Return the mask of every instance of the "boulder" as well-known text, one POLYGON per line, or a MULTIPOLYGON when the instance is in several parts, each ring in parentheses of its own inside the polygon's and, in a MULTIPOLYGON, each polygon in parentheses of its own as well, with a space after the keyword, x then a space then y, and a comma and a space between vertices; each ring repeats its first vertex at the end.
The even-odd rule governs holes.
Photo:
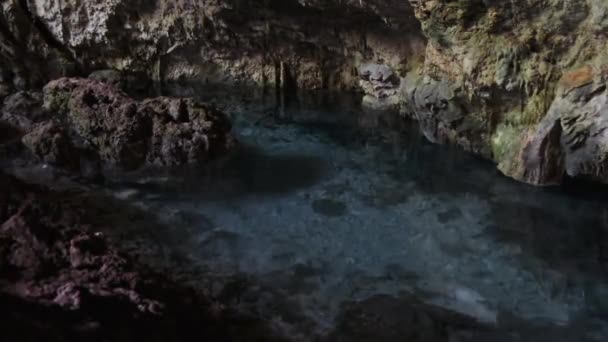
POLYGON ((97 151, 102 161, 116 165, 129 171, 145 164, 163 166, 173 166, 201 162, 226 153, 235 142, 231 134, 231 124, 227 116, 212 106, 198 103, 192 99, 181 99, 162 97, 140 101, 136 101, 110 84, 90 79, 64 78, 50 82, 44 89, 44 107, 48 110, 57 113, 66 123, 78 142, 85 148, 97 151))

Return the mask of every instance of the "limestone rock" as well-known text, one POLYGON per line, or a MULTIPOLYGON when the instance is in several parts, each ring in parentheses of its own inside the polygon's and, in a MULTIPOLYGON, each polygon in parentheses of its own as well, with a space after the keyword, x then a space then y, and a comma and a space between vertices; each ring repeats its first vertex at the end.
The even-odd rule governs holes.
POLYGON ((33 123, 40 122, 46 120, 48 117, 47 113, 42 109, 42 95, 40 92, 24 91, 20 91, 6 97, 0 110, 0 120, 11 124, 25 131, 28 131, 33 123))
POLYGON ((604 76, 586 66, 564 75, 559 83, 558 94, 542 121, 536 127, 530 130, 520 152, 514 161, 515 169, 505 170, 507 174, 535 185, 559 184, 564 176, 581 177, 608 183, 608 135, 604 132, 608 130, 608 95, 604 76))
POLYGON ((42 108, 42 94, 38 92, 24 91, 19 91, 5 97, 0 110, 0 144, 10 145, 14 147, 18 148, 20 138, 25 134, 31 131, 35 123, 47 119, 46 113, 42 108))
POLYGON ((103 161, 120 166, 125 169, 134 169, 146 163, 165 166, 173 166, 191 163, 201 162, 224 153, 230 149, 234 142, 230 132, 231 124, 225 115, 211 106, 200 104, 191 99, 156 98, 139 102, 130 98, 121 91, 106 83, 88 79, 72 79, 64 78, 49 83, 44 89, 44 105, 48 110, 64 115, 69 127, 82 143, 84 147, 97 151, 103 161))
MULTIPOLYGON (((241 83, 292 91, 304 89, 363 89, 363 105, 375 109, 399 108, 404 115, 419 120, 426 137, 437 143, 454 144, 495 161, 501 171, 517 179, 538 184, 559 182, 559 169, 548 170, 547 158, 559 164, 557 155, 562 155, 569 174, 602 174, 600 160, 579 154, 569 156, 545 148, 558 129, 553 120, 553 107, 564 101, 558 90, 572 88, 575 93, 592 84, 597 85, 596 73, 608 56, 608 6, 604 0, 519 0, 505 1, 471 0, 450 1, 348 0, 341 1, 297 0, 274 1, 160 0, 143 4, 136 0, 81 1, 6 0, 0 7, 0 22, 5 23, 0 31, 0 82, 14 89, 31 88, 62 75, 85 75, 97 70, 114 69, 126 80, 146 80, 129 84, 154 84, 157 94, 170 82, 187 81, 227 84, 241 83), (524 158, 522 151, 529 144, 535 145, 524 158)), ((574 125, 560 114, 559 123, 575 145, 594 146, 597 119, 583 119, 588 126, 575 125, 566 132, 564 124, 574 125)), ((136 144, 123 153, 135 155, 133 164, 140 164, 143 148, 136 144)), ((177 104, 167 109, 174 122, 182 120, 181 104, 177 104)), ((188 159, 190 147, 180 147, 180 160, 188 159)), ((177 145, 168 139, 164 151, 175 150, 177 145)), ((165 158, 149 157, 161 163, 173 163, 165 158)), ((108 81, 101 71, 92 77, 108 81)), ((587 106, 577 101, 576 108, 587 106)))
MULTIPOLYGON (((0 300, 3 306, 0 319, 3 323, 3 335, 6 340, 49 341, 129 341, 143 338, 148 341, 183 341, 194 335, 206 340, 240 341, 232 331, 247 330, 246 325, 231 321, 222 309, 215 309, 215 316, 210 315, 211 301, 191 288, 183 286, 150 269, 137 260, 118 249, 106 232, 118 224, 92 219, 96 204, 75 193, 56 192, 37 186, 27 184, 0 172, 0 279, 0 300), (221 327, 234 324, 231 329, 221 327)), ((253 331, 241 334, 250 338, 253 331)), ((260 321, 256 328, 264 328, 260 321)), ((268 337, 259 340, 275 340, 268 337)))
POLYGON ((91 73, 88 78, 102 82, 107 83, 119 89, 124 89, 124 77, 119 71, 111 69, 106 69, 104 70, 98 70, 91 73))
POLYGON ((389 66, 371 63, 361 65, 359 72, 360 77, 359 86, 364 91, 365 95, 363 99, 363 106, 375 110, 395 110, 399 108, 400 100, 399 94, 400 78, 389 66))
POLYGON ((605 83, 600 84, 596 83, 583 86, 576 94, 570 93, 561 99, 557 98, 552 109, 560 114, 560 123, 563 129, 562 138, 562 145, 566 158, 565 167, 568 175, 586 177, 606 183, 608 182, 608 94, 605 83))
POLYGON ((0 17, 8 23, 7 37, 0 38, 9 43, 0 58, 14 74, 23 74, 28 85, 50 80, 62 75, 87 74, 96 70, 110 68, 128 74, 145 74, 146 78, 159 82, 181 80, 206 81, 224 83, 241 82, 273 87, 280 76, 280 65, 285 65, 298 88, 356 88, 358 79, 351 71, 357 68, 360 58, 381 60, 397 67, 401 59, 393 56, 412 54, 412 44, 402 42, 404 29, 419 42, 423 40, 408 1, 391 0, 370 2, 352 0, 339 2, 290 0, 269 2, 230 0, 225 1, 209 0, 198 1, 166 0, 146 2, 131 0, 116 0, 100 2, 77 0, 62 1, 34 0, 7 0, 0 9, 0 17), (360 32, 362 22, 367 23, 363 38, 360 32))
POLYGON ((47 163, 62 167, 73 171, 79 169, 79 154, 65 129, 60 125, 52 121, 50 121, 36 125, 30 132, 23 136, 22 141, 25 146, 36 156, 41 160, 47 163))
POLYGON ((607 41, 604 36, 596 34, 608 28, 606 3, 598 0, 557 0, 553 2, 521 0, 507 2, 466 0, 462 1, 410 1, 428 40, 421 73, 426 80, 408 88, 405 96, 410 112, 421 121, 421 127, 430 140, 442 143, 451 143, 492 158, 503 173, 519 180, 539 185, 558 184, 566 174, 572 176, 588 175, 603 182, 603 163, 601 142, 602 112, 601 96, 590 95, 601 87, 595 71, 604 63, 607 41), (569 91, 594 100, 573 100, 562 96, 569 91))

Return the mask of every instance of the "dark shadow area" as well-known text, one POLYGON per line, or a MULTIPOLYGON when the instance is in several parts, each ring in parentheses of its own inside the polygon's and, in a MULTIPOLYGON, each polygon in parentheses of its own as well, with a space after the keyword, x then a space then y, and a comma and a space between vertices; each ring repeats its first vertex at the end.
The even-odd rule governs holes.
POLYGON ((0 122, 0 144, 6 144, 15 140, 16 139, 20 138, 22 134, 14 127, 4 122, 0 122))
POLYGON ((397 341, 420 342, 513 342, 517 341, 534 342, 579 342, 590 341, 577 326, 556 326, 526 322, 509 317, 502 317, 500 327, 480 323, 469 317, 435 306, 424 303, 409 294, 404 294, 398 297, 394 297, 386 295, 376 295, 362 301, 344 303, 337 319, 336 329, 326 337, 324 341, 338 342, 397 341))
MULTIPOLYGON (((64 341, 159 341, 188 341, 195 333, 201 340, 226 341, 250 341, 250 337, 244 332, 251 328, 251 323, 242 325, 243 337, 237 337, 229 332, 231 328, 221 322, 204 321, 209 319, 200 315, 195 306, 171 313, 169 317, 153 317, 142 315, 131 306, 113 298, 96 297, 88 301, 88 306, 77 310, 66 310, 54 305, 32 302, 0 292, 0 303, 2 307, 0 314, 3 330, 3 340, 10 342, 14 341, 35 342, 43 340, 55 342, 64 341)), ((268 341, 267 337, 253 338, 258 341, 268 341)))
POLYGON ((566 177, 562 185, 558 187, 549 188, 549 190, 555 192, 559 191, 565 194, 569 197, 584 201, 593 202, 599 202, 608 203, 608 185, 587 179, 566 177))
POLYGON ((10 158, 17 158, 22 150, 22 145, 20 139, 22 136, 24 134, 14 127, 7 123, 0 121, 0 164, 6 164, 10 158))
MULTIPOLYGON (((283 339, 270 329, 269 324, 259 317, 238 312, 230 306, 231 296, 225 296, 220 299, 205 293, 202 286, 190 286, 180 277, 191 266, 186 257, 180 257, 175 245, 182 242, 170 237, 169 229, 153 215, 130 205, 92 192, 50 190, 44 187, 24 183, 0 172, 0 183, 8 193, 0 193, 0 293, 2 336, 7 341, 140 341, 189 341, 193 335, 203 340, 222 341, 278 341, 283 339)), ((188 280, 204 281, 202 276, 191 273, 188 280)))
MULTIPOLYGON (((549 208, 545 209, 532 207, 520 203, 504 202, 492 202, 492 211, 488 218, 489 224, 487 233, 499 243, 515 244, 521 248, 522 252, 533 256, 542 261, 543 265, 564 275, 558 279, 544 279, 550 288, 557 288, 556 293, 551 295, 560 296, 563 291, 567 290, 571 283, 584 282, 591 284, 595 282, 605 283, 608 279, 608 227, 601 217, 604 210, 597 204, 593 206, 597 209, 587 208, 549 208)), ((539 265, 527 265, 523 262, 521 266, 533 272, 538 269, 539 265)), ((590 289, 588 295, 593 295, 594 289, 590 289)))
MULTIPOLYGON (((223 160, 210 163, 204 166, 194 167, 185 167, 180 169, 160 171, 160 175, 168 177, 169 181, 161 183, 141 183, 124 180, 109 181, 109 187, 119 189, 129 188, 143 190, 161 195, 166 199, 176 198, 183 199, 194 197, 199 200, 232 200, 248 196, 281 195, 312 186, 326 177, 330 171, 326 161, 320 158, 308 155, 288 154, 269 155, 254 147, 241 144, 238 148, 223 160)), ((155 170, 143 171, 143 175, 148 175, 158 174, 155 170)))

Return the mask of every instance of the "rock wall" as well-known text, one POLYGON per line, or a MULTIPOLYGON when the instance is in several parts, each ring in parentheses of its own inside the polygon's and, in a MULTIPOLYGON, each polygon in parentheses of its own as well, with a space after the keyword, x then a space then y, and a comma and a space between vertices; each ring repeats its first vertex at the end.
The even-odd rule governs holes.
POLYGON ((183 79, 216 82, 245 82, 265 86, 297 87, 306 89, 329 88, 353 88, 358 82, 358 65, 365 61, 387 63, 400 70, 406 70, 412 62, 410 56, 424 49, 424 41, 411 7, 406 1, 393 0, 384 2, 348 1, 268 0, 261 1, 241 0, 113 0, 105 1, 63 0, 7 0, 2 3, 0 15, 3 46, 0 50, 0 60, 9 74, 4 77, 19 86, 47 81, 66 72, 87 73, 98 69, 111 68, 121 70, 139 79, 151 79, 159 82, 183 79), (41 60, 53 62, 39 65, 41 60))
POLYGON ((607 182, 604 134, 605 128, 606 67, 604 61, 608 51, 608 4, 602 0, 269 0, 262 1, 244 0, 111 0, 100 2, 77 0, 4 0, 0 6, 0 89, 35 87, 64 74, 87 74, 95 70, 113 68, 136 80, 152 80, 158 83, 180 80, 193 80, 214 83, 243 82, 285 91, 300 89, 356 89, 365 93, 363 104, 374 109, 400 109, 405 115, 417 119, 426 137, 433 142, 456 144, 467 150, 494 160, 503 173, 519 180, 539 185, 560 183, 564 176, 584 177, 607 182))
POLYGON ((406 90, 406 96, 428 138, 435 141, 456 143, 467 149, 494 159, 502 173, 520 180, 539 185, 559 183, 565 175, 606 179, 601 136, 603 116, 608 114, 596 105, 589 116, 584 108, 599 103, 605 83, 603 74, 608 32, 608 4, 600 0, 514 0, 510 1, 462 0, 458 1, 410 1, 428 39, 422 79, 406 90), (573 125, 577 127, 579 143, 574 144, 570 137, 573 125), (570 91, 582 88, 582 93, 564 98, 570 91))

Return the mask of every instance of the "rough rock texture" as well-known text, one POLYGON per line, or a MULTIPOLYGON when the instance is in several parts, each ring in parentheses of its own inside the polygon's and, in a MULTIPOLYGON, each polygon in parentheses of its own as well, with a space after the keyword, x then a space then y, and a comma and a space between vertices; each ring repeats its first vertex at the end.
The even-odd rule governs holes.
POLYGON ((520 155, 521 161, 515 165, 521 165, 519 178, 535 183, 559 182, 561 176, 566 175, 586 178, 606 183, 608 182, 608 107, 608 94, 606 90, 606 78, 608 74, 601 70, 593 71, 588 65, 576 71, 565 74, 559 84, 558 93, 547 114, 535 129, 529 133, 533 140, 524 142, 520 155))
POLYGON ((391 0, 376 2, 354 0, 342 1, 278 0, 263 1, 171 0, 145 1, 134 0, 88 1, 9 0, 2 3, 0 17, 3 46, 0 50, 0 62, 8 66, 5 78, 17 88, 25 84, 40 84, 67 72, 87 73, 98 69, 112 68, 159 81, 186 79, 221 82, 244 81, 262 85, 298 86, 302 88, 339 88, 356 86, 358 65, 365 60, 387 63, 402 70, 407 69, 414 51, 421 49, 423 40, 412 10, 407 1, 391 0), (51 61, 39 65, 40 60, 51 61))
POLYGON ((104 228, 87 222, 96 222, 76 193, 56 193, 39 186, 29 185, 0 172, 0 250, 0 318, 3 328, 3 341, 132 341, 136 340, 157 341, 189 341, 193 335, 202 340, 221 341, 269 341, 276 340, 260 321, 238 319, 219 303, 214 303, 190 288, 181 286, 151 270, 114 248, 112 242, 100 231, 104 228))
MULTIPOLYGON (((7 157, 15 157, 19 155, 22 148, 20 141, 25 134, 32 131, 37 124, 49 119, 42 107, 42 95, 40 92, 26 91, 19 91, 4 98, 4 101, 0 100, 0 155, 7 157)), ((47 147, 39 151, 50 149, 47 138, 47 147)), ((53 157, 49 159, 57 158, 58 154, 53 157)))
POLYGON ((25 132, 30 130, 33 124, 47 119, 48 117, 42 107, 42 94, 39 92, 19 91, 10 95, 5 98, 0 109, 0 121, 14 126, 25 132))
POLYGON ((376 110, 387 110, 394 109, 398 110, 401 101, 399 95, 400 78, 389 66, 371 63, 360 66, 360 79, 359 84, 365 94, 363 101, 364 107, 376 110))
POLYGON ((98 70, 91 73, 87 78, 95 80, 102 82, 107 83, 119 89, 123 89, 126 87, 125 83, 125 79, 122 74, 122 73, 116 70, 110 69, 104 70, 98 70))
POLYGON ((116 0, 99 2, 81 1, 6 0, 0 8, 0 83, 4 89, 20 89, 42 83, 60 75, 86 74, 99 69, 116 69, 135 84, 149 84, 141 80, 154 80, 159 91, 166 81, 189 80, 220 83, 244 82, 291 92, 300 89, 359 89, 365 94, 363 104, 374 109, 400 109, 403 114, 418 120, 426 137, 437 143, 451 143, 494 160, 502 172, 517 179, 536 184, 555 184, 565 176, 589 176, 603 182, 602 155, 595 138, 576 148, 577 153, 556 152, 552 147, 568 133, 557 107, 574 105, 571 115, 594 124, 576 125, 577 137, 592 136, 602 130, 602 119, 582 119, 584 108, 602 100, 576 100, 560 91, 570 86, 559 83, 566 77, 576 89, 593 79, 597 87, 603 83, 600 75, 607 56, 608 6, 604 0, 523 0, 501 1, 479 0, 359 0, 325 1, 316 0, 220 1, 160 0, 154 1, 116 0), (556 122, 553 117, 560 117, 558 126, 546 122, 556 122))
POLYGON ((46 163, 63 166, 72 171, 79 169, 79 152, 72 142, 68 132, 59 124, 53 121, 49 121, 33 127, 30 132, 23 136, 22 140, 23 144, 41 160, 46 163))
MULTIPOLYGON (((44 106, 47 111, 57 113, 60 119, 64 120, 77 141, 87 148, 96 151, 103 161, 120 166, 125 169, 134 169, 145 163, 164 166, 172 166, 200 162, 223 154, 232 146, 231 125, 227 117, 213 107, 197 103, 191 99, 176 99, 163 97, 139 101, 133 100, 110 84, 90 79, 73 79, 63 78, 49 83, 44 89, 44 106)), ((25 139, 26 145, 33 145, 25 139)))
POLYGON ((112 70, 92 74, 89 79, 63 78, 50 82, 42 92, 20 91, 5 98, 0 109, 0 124, 1 142, 11 142, 14 150, 18 148, 16 141, 21 140, 22 144, 41 161, 82 175, 89 174, 96 178, 103 163, 129 170, 145 165, 174 166, 201 162, 225 154, 234 144, 231 132, 231 124, 228 117, 214 107, 198 103, 194 100, 163 97, 137 101, 127 96, 118 87, 122 78, 112 70))
MULTIPOLYGON (((566 173, 571 176, 588 175, 601 180, 602 150, 589 145, 574 148, 579 152, 572 153, 557 147, 569 135, 561 117, 567 112, 579 121, 594 121, 593 125, 586 123, 577 126, 578 131, 592 136, 601 131, 602 120, 597 118, 607 114, 597 109, 595 120, 582 115, 588 100, 564 99, 560 88, 580 88, 591 82, 594 70, 600 70, 607 50, 608 5, 602 0, 524 0, 502 1, 463 0, 459 1, 410 1, 428 39, 422 75, 404 88, 405 98, 428 138, 434 141, 455 143, 467 149, 494 159, 502 172, 517 179, 540 185, 558 183, 566 173), (570 85, 560 84, 560 79, 569 80, 570 85)), ((601 88, 604 81, 598 79, 596 86, 601 88)))

